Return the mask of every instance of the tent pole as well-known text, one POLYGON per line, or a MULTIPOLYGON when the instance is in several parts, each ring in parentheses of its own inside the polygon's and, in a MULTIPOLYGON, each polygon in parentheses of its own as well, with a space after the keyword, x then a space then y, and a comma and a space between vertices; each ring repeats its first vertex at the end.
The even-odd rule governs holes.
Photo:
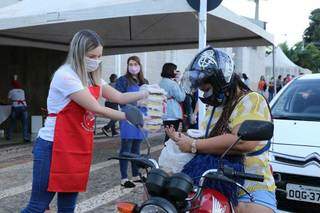
POLYGON ((276 95, 277 91, 276 85, 277 79, 275 75, 275 47, 276 46, 272 45, 272 69, 274 81, 274 91, 276 95))
MULTIPOLYGON (((199 52, 206 47, 207 33, 207 0, 200 0, 200 10, 198 16, 199 17, 198 22, 199 20, 198 27, 199 31, 198 33, 199 39, 198 44, 198 48, 199 52)), ((198 98, 199 110, 198 123, 198 125, 200 129, 201 124, 205 117, 205 106, 198 98)), ((199 96, 202 96, 202 93, 199 89, 199 96)))

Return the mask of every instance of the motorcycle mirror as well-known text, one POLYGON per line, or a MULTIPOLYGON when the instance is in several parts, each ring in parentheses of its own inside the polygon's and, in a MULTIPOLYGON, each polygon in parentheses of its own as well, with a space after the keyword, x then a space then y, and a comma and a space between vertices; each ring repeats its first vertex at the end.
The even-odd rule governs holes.
POLYGON ((245 120, 241 125, 238 132, 238 136, 241 140, 248 141, 260 141, 269 140, 273 137, 274 126, 272 122, 267 121, 249 120, 245 120))

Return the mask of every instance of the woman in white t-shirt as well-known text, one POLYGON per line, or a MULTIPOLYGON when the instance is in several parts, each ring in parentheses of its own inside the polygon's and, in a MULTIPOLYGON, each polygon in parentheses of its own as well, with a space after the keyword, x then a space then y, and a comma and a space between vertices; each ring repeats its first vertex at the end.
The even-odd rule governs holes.
POLYGON ((8 94, 8 98, 12 104, 12 106, 10 118, 10 126, 7 133, 6 138, 7 140, 11 140, 13 131, 16 125, 17 119, 21 120, 23 129, 23 138, 24 142, 29 142, 30 140, 30 135, 28 131, 29 127, 28 126, 28 116, 27 105, 25 95, 25 91, 24 91, 20 82, 16 80, 14 80, 10 83, 12 84, 12 89, 10 90, 8 94))
POLYGON ((135 125, 143 125, 142 115, 138 109, 129 106, 121 111, 114 110, 100 105, 97 100, 101 96, 116 103, 124 104, 136 101, 148 97, 148 92, 141 92, 121 93, 105 83, 101 78, 101 59, 103 48, 102 39, 94 32, 90 30, 82 30, 75 34, 71 42, 66 62, 55 73, 51 82, 47 101, 48 115, 44 127, 40 129, 33 151, 34 156, 33 177, 32 192, 29 204, 22 212, 29 213, 44 212, 52 200, 56 192, 58 192, 58 212, 73 212, 75 207, 78 192, 82 192, 86 190, 92 157, 93 141, 94 113, 115 120, 126 120, 135 125))

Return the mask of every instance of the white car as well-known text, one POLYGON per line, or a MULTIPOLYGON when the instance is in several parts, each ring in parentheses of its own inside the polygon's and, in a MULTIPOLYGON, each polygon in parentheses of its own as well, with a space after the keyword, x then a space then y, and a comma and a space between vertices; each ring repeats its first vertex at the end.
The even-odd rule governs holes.
POLYGON ((307 212, 320 212, 320 74, 311 74, 309 75, 299 76, 287 84, 273 99, 270 104, 274 121, 274 135, 270 151, 270 159, 277 187, 277 198, 280 208, 287 207, 291 210, 307 212))

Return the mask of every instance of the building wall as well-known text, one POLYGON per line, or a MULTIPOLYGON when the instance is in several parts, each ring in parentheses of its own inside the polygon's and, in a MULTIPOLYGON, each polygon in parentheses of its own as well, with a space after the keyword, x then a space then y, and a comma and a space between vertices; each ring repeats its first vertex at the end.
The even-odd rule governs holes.
POLYGON ((246 73, 250 81, 250 88, 254 90, 256 90, 261 75, 265 75, 265 47, 243 47, 239 48, 233 48, 234 57, 235 63, 235 68, 237 73, 246 73))

